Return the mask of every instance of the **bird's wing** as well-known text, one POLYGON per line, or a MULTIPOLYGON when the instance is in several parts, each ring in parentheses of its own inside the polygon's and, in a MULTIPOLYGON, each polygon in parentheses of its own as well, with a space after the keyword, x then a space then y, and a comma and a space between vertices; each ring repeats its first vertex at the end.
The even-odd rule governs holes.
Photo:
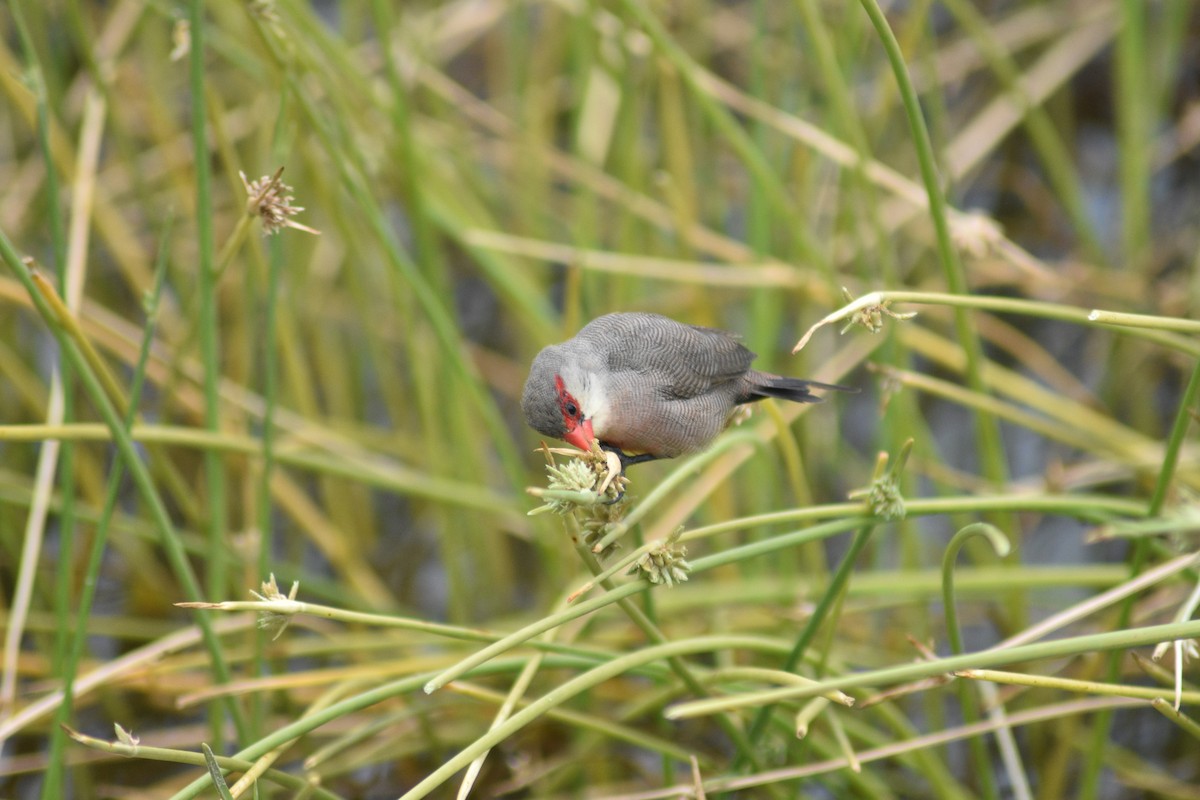
POLYGON ((584 331, 607 352, 607 367, 614 372, 633 371, 648 379, 653 389, 665 397, 688 398, 706 393, 715 386, 733 381, 746 373, 756 356, 726 331, 684 324, 655 314, 628 313, 608 315, 592 323, 584 331), (603 322, 597 330, 587 330, 603 322))

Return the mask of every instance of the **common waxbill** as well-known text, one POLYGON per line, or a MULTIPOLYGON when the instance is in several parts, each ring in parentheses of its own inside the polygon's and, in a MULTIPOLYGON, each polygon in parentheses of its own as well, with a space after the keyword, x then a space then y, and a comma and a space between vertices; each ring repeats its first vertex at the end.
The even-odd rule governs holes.
POLYGON ((802 402, 821 402, 809 388, 855 391, 846 387, 785 377, 750 369, 755 354, 740 344, 732 334, 715 329, 684 324, 655 313, 612 313, 593 320, 569 341, 545 347, 535 358, 523 390, 522 407, 528 424, 539 432, 589 451, 593 439, 619 456, 624 465, 701 451, 725 428, 737 406, 770 397, 802 402))

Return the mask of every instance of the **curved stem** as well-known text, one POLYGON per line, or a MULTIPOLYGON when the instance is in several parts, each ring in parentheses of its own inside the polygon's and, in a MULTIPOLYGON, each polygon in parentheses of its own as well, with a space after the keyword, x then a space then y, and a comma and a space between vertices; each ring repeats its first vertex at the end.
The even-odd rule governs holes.
POLYGON ((943 597, 947 631, 952 652, 957 655, 962 652, 961 632, 958 625, 955 602, 953 570, 958 552, 968 539, 982 535, 989 541, 997 555, 1002 558, 1010 552, 1011 546, 1006 536, 993 525, 981 522, 969 525, 961 529, 950 541, 943 556, 942 575, 943 597))
MULTIPOLYGON (((963 527, 950 541, 943 556, 942 573, 942 585, 945 621, 948 637, 953 655, 959 655, 963 652, 961 634, 957 616, 954 583, 954 569, 958 553, 967 540, 975 536, 985 536, 998 556, 1003 557, 1009 553, 1011 548, 1009 541, 999 529, 987 523, 980 522, 963 527)), ((997 791, 984 739, 976 737, 970 740, 971 753, 982 794, 989 798, 997 797, 997 791)), ((966 682, 959 682, 958 688, 963 719, 966 724, 974 724, 981 716, 975 696, 966 682)))

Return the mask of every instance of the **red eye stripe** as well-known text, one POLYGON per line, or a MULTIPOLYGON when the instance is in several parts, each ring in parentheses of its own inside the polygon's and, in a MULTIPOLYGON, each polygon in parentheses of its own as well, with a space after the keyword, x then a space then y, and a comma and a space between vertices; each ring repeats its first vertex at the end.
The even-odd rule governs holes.
POLYGON ((555 384, 560 410, 569 431, 573 429, 580 423, 581 413, 578 404, 574 397, 566 389, 561 376, 555 375, 555 384))

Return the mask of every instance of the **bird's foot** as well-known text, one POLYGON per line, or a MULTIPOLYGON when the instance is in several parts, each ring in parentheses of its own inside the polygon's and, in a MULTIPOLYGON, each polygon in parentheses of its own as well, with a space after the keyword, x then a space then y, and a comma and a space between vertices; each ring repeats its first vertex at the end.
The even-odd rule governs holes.
MULTIPOLYGON (((611 451, 602 451, 607 468, 605 477, 595 491, 600 495, 605 495, 614 481, 622 477, 623 473, 623 465, 618 455, 611 451)), ((619 502, 624 496, 624 489, 618 484, 616 497, 610 500, 604 501, 606 505, 619 502)))
MULTIPOLYGON (((634 455, 629 455, 617 447, 605 444, 599 444, 600 448, 603 452, 608 466, 608 475, 598 490, 599 494, 604 494, 613 480, 619 476, 623 477, 628 468, 633 465, 650 461, 657 460, 657 456, 646 453, 634 455)), ((624 486, 618 485, 618 492, 614 498, 603 502, 607 504, 615 504, 620 502, 625 496, 624 486)))
POLYGON ((659 456, 648 453, 643 453, 635 455, 631 455, 626 453, 619 448, 608 444, 601 444, 600 446, 605 452, 615 454, 620 461, 622 472, 626 470, 631 466, 659 459, 659 456))

